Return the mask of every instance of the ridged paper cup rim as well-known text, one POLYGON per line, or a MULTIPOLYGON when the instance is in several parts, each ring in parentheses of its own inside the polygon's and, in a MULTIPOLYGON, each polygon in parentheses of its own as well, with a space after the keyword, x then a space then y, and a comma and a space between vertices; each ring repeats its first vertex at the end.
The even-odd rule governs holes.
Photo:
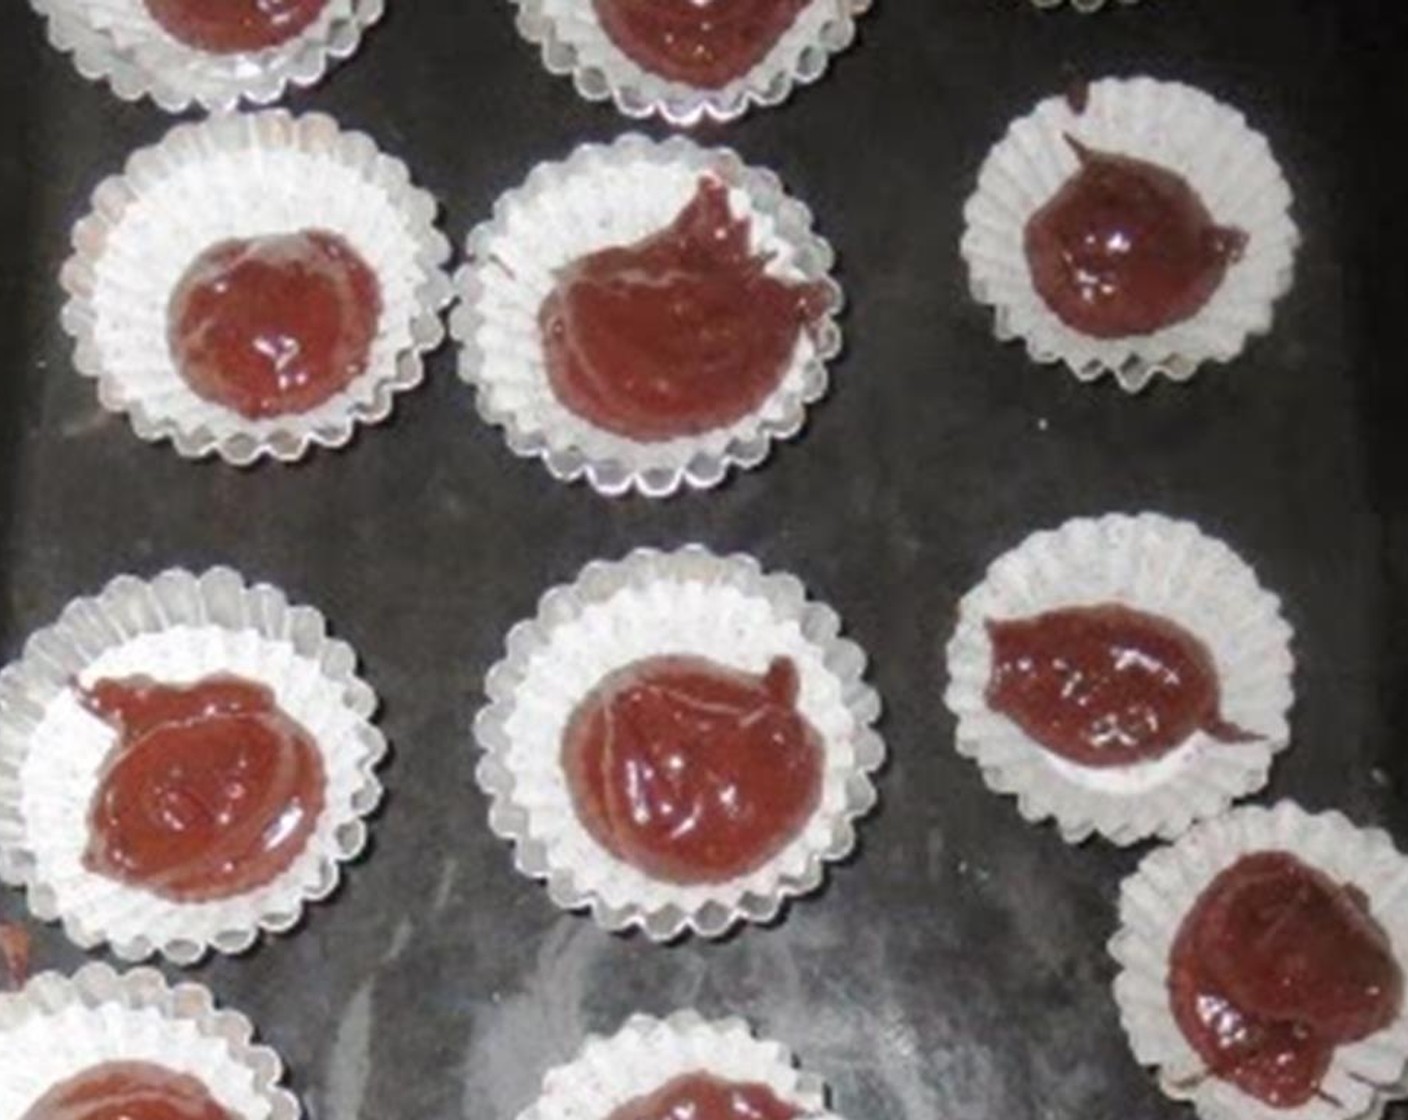
POLYGON ((1173 845, 1150 853, 1120 888, 1120 927, 1108 946, 1119 967, 1113 990, 1124 1028, 1139 1064, 1155 1068, 1162 1091, 1173 1099, 1192 1102, 1202 1120, 1372 1120, 1382 1114, 1387 1101, 1408 1095, 1408 1008, 1388 1028, 1356 1043, 1337 1048, 1321 1087, 1333 1100, 1317 1098, 1298 1108, 1272 1108, 1226 1081, 1205 1075, 1205 1066, 1174 1020, 1168 990, 1169 956, 1182 921, 1213 879, 1245 855, 1266 851, 1287 852, 1339 882, 1358 886, 1368 898, 1373 916, 1389 934, 1398 965, 1408 972, 1408 861, 1382 830, 1358 828, 1339 812, 1312 814, 1285 800, 1272 808, 1246 806, 1198 826, 1173 845))
POLYGON ((256 51, 225 54, 202 51, 176 40, 149 14, 142 0, 30 0, 31 6, 46 20, 51 44, 70 56, 83 77, 106 82, 120 99, 134 102, 146 96, 166 112, 179 113, 195 106, 210 112, 227 112, 241 104, 268 105, 281 99, 290 87, 306 87, 319 83, 335 62, 352 56, 366 31, 384 15, 384 0, 330 0, 318 19, 288 42, 256 51))
POLYGON ((281 1083, 285 1071, 279 1056, 267 1046, 255 1043, 253 1026, 243 1014, 217 1007, 209 989, 189 982, 173 987, 154 969, 142 968, 120 973, 105 964, 92 962, 70 977, 50 971, 34 977, 19 991, 0 995, 0 1051, 6 1058, 0 1069, 0 1115, 19 1118, 52 1087, 97 1065, 115 1061, 145 1061, 200 1080, 218 1103, 239 1120, 296 1120, 302 1113, 296 1099, 281 1083))
POLYGON ((391 414, 395 394, 417 386, 423 378, 423 356, 445 338, 440 313, 451 297, 445 266, 451 246, 435 225, 437 206, 431 195, 413 185, 404 163, 383 153, 365 134, 342 131, 332 118, 316 113, 298 117, 278 110, 225 116, 175 127, 157 144, 133 154, 123 174, 106 179, 94 193, 91 212, 74 227, 72 254, 60 273, 67 299, 61 322, 76 344, 74 361, 79 373, 96 380, 100 402, 109 411, 126 413, 140 439, 171 442, 184 458, 213 454, 241 467, 265 458, 294 462, 316 446, 334 448, 346 445, 359 424, 378 424, 391 414), (306 412, 253 420, 198 396, 181 377, 167 338, 167 310, 172 291, 198 253, 224 239, 297 232, 310 229, 330 230, 348 241, 378 276, 383 309, 366 370, 339 393, 306 412))
POLYGON ((1051 96, 1014 124, 986 158, 967 206, 961 247, 974 297, 995 310, 994 330, 999 340, 1022 339, 1032 360, 1042 363, 1062 362, 1084 382, 1110 373, 1127 392, 1139 391, 1160 373, 1178 382, 1190 378, 1203 362, 1229 362, 1243 350, 1249 337, 1269 331, 1275 302, 1290 288, 1299 233, 1290 216, 1291 191, 1265 137, 1251 128, 1241 113, 1189 85, 1138 77, 1091 82, 1085 111, 1077 113, 1067 96, 1051 96), (1207 303, 1192 317, 1148 335, 1111 339, 1093 338, 1062 323, 1034 287, 1022 240, 1027 222, 1079 168, 1068 135, 1094 149, 1145 159, 1175 172, 1190 183, 1219 225, 1237 227, 1250 235, 1243 257, 1232 265, 1207 303))
POLYGON ((768 456, 773 441, 791 438, 803 428, 808 406, 825 395, 828 383, 827 363, 841 351, 842 339, 836 320, 844 298, 832 275, 834 252, 814 230, 812 214, 804 204, 788 195, 773 172, 748 166, 729 148, 705 149, 679 136, 660 142, 629 133, 608 146, 589 144, 578 147, 566 160, 538 164, 523 184, 497 200, 492 218, 476 227, 467 238, 467 260, 454 279, 460 301, 451 317, 451 332, 460 345, 460 377, 475 388, 478 412, 487 422, 503 428, 511 450, 520 457, 541 458, 554 477, 567 482, 584 476, 597 492, 614 496, 634 490, 648 497, 667 497, 684 487, 707 488, 721 483, 731 467, 754 468, 768 456), (826 284, 831 306, 814 330, 801 332, 788 370, 773 393, 753 412, 725 428, 659 442, 635 441, 598 428, 560 403, 550 385, 537 317, 542 301, 551 293, 555 271, 596 250, 633 242, 668 225, 689 201, 703 175, 727 185, 732 213, 748 216, 754 248, 774 254, 769 273, 793 280, 826 284))
POLYGON ((349 645, 329 637, 324 616, 312 607, 291 605, 283 593, 266 584, 249 585, 233 569, 216 567, 199 575, 173 568, 146 582, 131 576, 117 576, 95 597, 74 599, 54 624, 31 635, 20 659, 0 671, 0 880, 26 890, 30 911, 42 921, 61 921, 68 937, 85 950, 107 942, 117 957, 134 962, 159 953, 178 964, 193 964, 208 952, 237 953, 250 949, 262 932, 285 933, 297 924, 307 903, 331 896, 341 877, 341 864, 362 854, 367 838, 366 818, 379 804, 383 789, 375 773, 388 744, 371 721, 379 701, 356 671, 357 657, 349 645), (145 674, 165 683, 186 684, 219 672, 233 673, 269 686, 282 709, 307 729, 321 753, 325 778, 324 807, 304 849, 290 866, 268 883, 233 897, 205 902, 179 902, 89 871, 80 858, 88 835, 88 808, 116 734, 80 706, 73 684, 145 674))
POLYGON ((840 619, 828 606, 809 600, 802 582, 788 574, 765 574, 755 559, 740 555, 720 557, 697 545, 668 553, 642 548, 615 562, 593 561, 571 584, 555 587, 542 597, 536 617, 515 626, 508 635, 506 656, 486 675, 487 704, 479 713, 473 729, 482 755, 475 777, 491 800, 490 827, 513 844, 519 871, 546 882, 553 902, 567 910, 589 908, 597 924, 614 932, 638 927, 653 941, 667 941, 687 932, 715 938, 742 922, 767 922, 776 918, 789 898, 816 890, 823 882, 826 864, 847 856, 855 846, 854 822, 877 802, 871 775, 884 762, 884 744, 873 727, 880 715, 880 698, 865 680, 866 657, 858 645, 840 636, 840 619), (774 656, 792 658, 801 680, 797 706, 819 732, 825 749, 821 802, 807 823, 780 853, 757 870, 722 884, 678 885, 654 879, 615 857, 595 841, 578 819, 560 763, 562 732, 573 707, 610 671, 645 657, 672 653, 697 655, 748 672, 762 672, 774 656))
POLYGON ((855 39, 857 18, 871 6, 872 0, 812 0, 763 59, 744 75, 716 89, 697 87, 650 72, 616 46, 600 24, 591 0, 510 0, 516 7, 516 27, 523 38, 540 48, 543 64, 554 75, 570 75, 579 94, 589 101, 611 100, 620 112, 633 119, 657 115, 676 127, 689 127, 705 121, 726 122, 741 116, 754 106, 773 106, 786 100, 795 87, 815 82, 824 74, 832 55, 845 50, 855 39))
POLYGON ((575 1059, 547 1072, 539 1099, 518 1115, 517 1120, 602 1120, 630 1101, 649 1094, 678 1077, 692 1073, 710 1074, 725 1080, 766 1085, 779 1098, 812 1120, 837 1120, 826 1109, 827 1088, 818 1076, 799 1070, 794 1056, 782 1043, 757 1039, 744 1019, 733 1017, 709 1021, 694 1010, 682 1010, 662 1019, 635 1014, 611 1037, 590 1036, 575 1059))
POLYGON ((947 647, 948 685, 944 701, 957 718, 956 749, 979 764, 986 784, 997 793, 1015 796, 1022 816, 1033 824, 1053 817, 1065 841, 1078 844, 1096 833, 1123 846, 1157 835, 1169 840, 1265 785, 1274 755, 1289 744, 1288 713, 1293 701, 1291 629, 1281 614, 1279 599, 1260 585, 1254 571, 1225 544, 1202 533, 1195 524, 1151 513, 1073 519, 1054 530, 1037 532, 990 564, 984 580, 960 601, 958 625, 947 647), (1080 766, 1050 752, 1006 716, 988 707, 985 694, 992 673, 992 650, 986 620, 1028 617, 1053 609, 1113 602, 1171 619, 1201 639, 1210 651, 1220 682, 1222 715, 1262 738, 1252 743, 1221 744, 1198 731, 1174 751, 1154 761, 1113 769, 1080 766))

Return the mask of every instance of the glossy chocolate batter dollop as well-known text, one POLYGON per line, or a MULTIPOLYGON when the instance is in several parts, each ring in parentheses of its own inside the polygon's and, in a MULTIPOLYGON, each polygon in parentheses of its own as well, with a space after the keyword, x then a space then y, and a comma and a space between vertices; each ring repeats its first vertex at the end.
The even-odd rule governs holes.
POLYGON ((801 332, 819 321, 831 299, 824 285, 788 282, 765 273, 767 257, 750 252, 748 221, 730 215, 726 186, 711 178, 703 178, 693 199, 669 226, 637 243, 596 252, 564 268, 538 314, 551 386, 563 405, 598 427, 638 441, 658 441, 724 427, 755 411, 782 381, 801 332))
POLYGON ((750 872, 778 853, 800 832, 820 801, 824 755, 821 737, 797 709, 798 676, 794 664, 787 658, 776 659, 760 677, 693 656, 660 656, 634 663, 609 675, 573 710, 563 738, 563 764, 578 816, 592 836, 611 853, 655 878, 686 884, 727 881, 750 872))
POLYGON ((602 29, 621 51, 647 71, 697 88, 718 89, 745 75, 766 56, 811 0, 592 0, 602 29))
POLYGON ((1032 617, 986 622, 992 646, 993 668, 986 694, 987 705, 1007 716, 1047 749, 1076 763, 1093 767, 1117 767, 1156 759, 1179 747, 1195 730, 1226 743, 1254 741, 1257 737, 1225 721, 1220 714, 1220 685, 1210 652, 1199 638, 1170 620, 1115 603, 1059 609, 1032 617))
POLYGON ((730 1082, 707 1073, 691 1073, 675 1078, 654 1092, 628 1102, 611 1113, 607 1120, 796 1120, 801 1114, 798 1109, 781 1100, 767 1085, 730 1082))
POLYGON ((1054 313, 1072 329, 1102 339, 1147 335, 1197 314, 1221 284, 1229 266, 1241 257, 1248 238, 1242 231, 1218 226, 1193 188, 1178 174, 1152 163, 1122 155, 1097 151, 1070 139, 1080 161, 1080 169, 1029 220, 1025 230, 1025 250, 1035 288, 1054 313))
POLYGON ((350 245, 336 234, 317 230, 218 243, 201 254, 185 273, 172 296, 168 314, 169 344, 180 373, 197 395, 254 419, 308 411, 338 393, 366 370, 382 309, 378 278, 350 245))
POLYGON ((208 52, 225 54, 255 51, 285 43, 311 26, 327 5, 328 0, 144 0, 150 14, 172 37, 188 46, 208 52))
POLYGON ((1243 857, 1213 880, 1182 922, 1170 954, 1169 990, 1178 1026, 1207 1065, 1208 1071, 1278 1109, 1298 1107, 1316 1097, 1336 1047, 1361 1040, 1391 1025, 1402 1011, 1403 977, 1387 933, 1372 915, 1366 898, 1357 888, 1340 884, 1286 852, 1268 851, 1243 857))
POLYGON ((187 686, 167 686, 145 678, 99 681, 82 695, 88 709, 116 729, 120 739, 107 760, 90 807, 90 836, 83 862, 91 870, 184 903, 238 896, 269 882, 287 869, 304 849, 325 803, 325 777, 321 754, 309 733, 279 708, 268 687, 234 676, 220 674, 187 686))
POLYGON ((123 1061, 97 1065, 54 1086, 24 1113, 22 1120, 234 1120, 231 1114, 216 1102, 204 1084, 196 1078, 147 1062, 123 1061))

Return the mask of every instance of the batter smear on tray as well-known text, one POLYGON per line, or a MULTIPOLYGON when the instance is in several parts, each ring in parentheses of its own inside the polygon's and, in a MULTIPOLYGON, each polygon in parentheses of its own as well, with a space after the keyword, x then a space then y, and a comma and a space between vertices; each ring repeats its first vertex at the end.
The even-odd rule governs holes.
POLYGON ((987 705, 1011 719, 1045 748, 1077 764, 1093 767, 1118 767, 1154 760, 1176 749, 1198 730, 1226 744, 1254 741, 1259 737, 1225 721, 1220 714, 1220 685, 1210 652, 1195 635, 1168 619, 1115 603, 1059 609, 1028 618, 986 622, 994 663, 986 694, 987 705))
POLYGON ((1067 136, 1080 161, 1080 169, 1030 218, 1024 232, 1026 255, 1035 288, 1052 311, 1071 328, 1097 338, 1108 339, 1149 334, 1192 317, 1201 310, 1222 283, 1228 269, 1244 253, 1248 236, 1242 231, 1218 226, 1197 193, 1181 176, 1155 164, 1119 154, 1097 151, 1067 136))
POLYGON ((831 296, 825 284, 784 281, 765 272, 769 257, 749 250, 749 220, 730 215, 727 187, 708 177, 701 179, 694 197, 669 226, 634 244, 597 251, 563 268, 538 314, 549 379, 556 396, 568 409, 600 428, 637 441, 661 441, 729 426, 756 410, 783 380, 802 332, 813 327, 829 309, 831 296))
POLYGON ((168 314, 169 343, 180 374, 196 394, 253 420, 307 411, 339 393, 366 370, 382 311, 381 291, 375 274, 346 240, 325 230, 220 242, 203 252, 184 274, 171 298, 168 314))
POLYGON ((760 677, 692 656, 659 656, 635 662, 607 676, 572 712, 563 738, 562 759, 574 805, 585 828, 609 852, 654 878, 684 884, 730 881, 763 865, 800 833, 820 802, 824 754, 821 738, 796 707, 799 684, 795 665, 787 658, 776 659, 760 677))
POLYGON ((727 1081, 706 1073, 692 1073, 675 1078, 654 1092, 628 1102, 611 1113, 607 1120, 795 1120, 802 1115, 799 1110, 783 1101, 767 1085, 727 1081))
POLYGON ((1295 1108, 1316 1098, 1336 1048, 1368 1037, 1390 1026, 1402 1011, 1403 978, 1388 935, 1372 915, 1367 899, 1356 887, 1342 885, 1286 852, 1270 851, 1245 856, 1213 879, 1180 925, 1170 956, 1169 988, 1175 1019, 1211 1073, 1275 1108, 1295 1108))
POLYGON ((167 686, 143 677, 100 681, 82 694, 86 708, 119 731, 119 741, 106 762, 90 808, 90 839, 84 858, 86 868, 179 902, 197 902, 232 897, 262 886, 284 872, 304 850, 325 802, 325 777, 321 754, 309 733, 279 708, 268 687, 230 675, 217 675, 188 686, 167 686))
POLYGON ((327 6, 328 0, 145 0, 148 11, 169 35, 188 46, 212 53, 228 54, 255 51, 280 45, 296 37, 312 25, 327 6))
POLYGON ((216 1102, 204 1084, 196 1078, 149 1062, 121 1061, 97 1065, 54 1086, 23 1114, 22 1120, 234 1120, 231 1114, 216 1102))
POLYGON ((647 71, 670 80, 705 89, 718 89, 745 75, 764 59, 812 0, 592 0, 598 19, 605 33, 620 50, 647 71))

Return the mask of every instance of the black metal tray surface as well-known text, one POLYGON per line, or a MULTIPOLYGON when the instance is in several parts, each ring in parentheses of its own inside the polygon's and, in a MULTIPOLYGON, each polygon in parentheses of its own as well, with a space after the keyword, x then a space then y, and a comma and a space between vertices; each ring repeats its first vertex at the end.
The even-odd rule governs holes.
MULTIPOLYGON (((447 347, 389 424, 295 468, 235 469, 142 444, 74 372, 58 319, 57 272, 93 185, 172 124, 148 104, 124 105, 45 44, 39 20, 12 4, 0 32, 3 367, 0 382, 0 655, 16 656, 26 635, 115 574, 224 562, 322 608, 364 657, 395 752, 370 854, 295 934, 189 971, 251 1017, 283 1056, 310 1117, 511 1118, 534 1097, 542 1072, 635 1011, 741 1013, 830 1081, 836 1110, 852 1119, 1179 1117, 1128 1052, 1109 989, 1117 885, 1142 852, 1065 845, 1051 827, 1029 827, 953 749, 953 721, 942 705, 942 653, 958 599, 999 551, 1072 515, 1147 508, 1193 519, 1237 548, 1280 595, 1297 634, 1295 741, 1266 792, 1408 835, 1405 588, 1408 521, 1394 475, 1402 423, 1404 188, 1392 157, 1408 128, 1401 7, 1313 0, 1152 0, 1086 17, 1011 0, 879 0, 853 50, 785 107, 700 133, 779 171, 840 252, 849 348, 804 437, 718 491, 661 502, 604 499, 515 457, 476 415, 447 347), (857 855, 777 927, 663 948, 558 911, 488 831, 469 725, 508 627, 589 559, 689 541, 754 553, 768 567, 797 572, 871 653, 892 758, 857 855), (992 339, 989 313, 970 302, 957 250, 962 207, 982 158, 1010 120, 1075 77, 1142 74, 1187 80, 1240 108, 1269 138, 1292 184, 1305 243, 1273 330, 1233 365, 1129 399, 1108 382, 1089 387, 992 339)), ((393 0, 388 18, 323 87, 290 99, 370 132, 438 196, 456 242, 537 162, 633 127, 544 71, 499 0, 393 0)), ((37 966, 71 969, 83 958, 53 927, 35 930, 37 966)), ((25 920, 21 896, 2 893, 0 918, 25 920)))

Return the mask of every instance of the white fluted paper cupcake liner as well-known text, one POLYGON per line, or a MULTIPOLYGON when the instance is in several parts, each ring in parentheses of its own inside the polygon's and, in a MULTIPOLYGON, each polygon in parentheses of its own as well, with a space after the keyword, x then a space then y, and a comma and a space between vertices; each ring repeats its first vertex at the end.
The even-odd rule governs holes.
POLYGON ((274 1051, 253 1041, 253 1027, 245 1015, 217 1008, 208 988, 188 983, 171 988, 158 972, 147 967, 120 974, 105 964, 88 964, 70 978, 51 972, 34 977, 21 991, 0 995, 0 1054, 0 1117, 19 1118, 51 1088, 99 1064, 122 1061, 149 1062, 198 1079, 222 1107, 239 1120, 296 1120, 302 1113, 294 1096, 280 1084, 284 1066, 274 1051))
POLYGON ((641 548, 619 562, 593 562, 571 583, 544 594, 536 618, 516 625, 507 638, 507 654, 485 677, 488 704, 477 716, 474 733, 483 753, 476 779, 491 798, 490 825, 496 834, 514 843, 519 871, 547 882, 552 901, 567 909, 589 908, 598 924, 611 931, 639 927, 653 940, 665 941, 687 931, 712 938, 744 921, 765 922, 777 917, 787 899, 819 888, 827 863, 847 856, 855 844, 854 821, 872 808, 877 796, 870 776, 884 761, 884 744, 873 728, 880 715, 880 697, 864 680, 866 658, 860 647, 840 636, 840 620, 830 608, 807 599, 804 586, 792 575, 764 573, 748 556, 719 557, 696 545, 669 554, 641 548), (656 880, 610 854, 593 839, 578 819, 560 762, 562 733, 572 710, 609 672, 643 658, 668 653, 697 655, 756 674, 778 655, 792 658, 801 679, 797 707, 822 737, 825 755, 821 801, 802 831, 772 860, 746 876, 719 884, 682 885, 656 880))
POLYGON ((1192 376, 1203 362, 1233 360, 1251 337, 1269 331, 1275 302, 1290 287, 1299 234, 1289 214, 1292 193, 1264 137, 1250 128, 1241 113, 1190 86, 1142 77, 1092 82, 1085 111, 1077 113, 1065 96, 1051 97, 1013 125, 983 163, 976 190, 967 202, 961 249, 975 299, 995 308, 995 333, 1000 340, 1021 338, 1036 363, 1064 362, 1081 380, 1093 380, 1109 372, 1126 391, 1137 392, 1159 373, 1179 382, 1192 376), (1229 267, 1222 283, 1203 308, 1191 318, 1148 335, 1104 340, 1078 332, 1059 319, 1035 288, 1024 248, 1024 232, 1029 220, 1079 168, 1068 135, 1090 147, 1147 160, 1178 173, 1193 187, 1219 225, 1241 229, 1250 236, 1243 256, 1229 267))
POLYGON ((958 720, 956 749, 979 764, 990 789, 1016 797, 1021 815, 1032 823, 1054 818, 1065 840, 1078 844, 1096 832, 1122 846, 1156 835, 1170 839, 1265 785, 1274 754, 1289 743, 1288 713, 1292 703, 1292 630, 1281 615, 1279 599, 1261 587, 1253 570, 1223 543, 1206 536, 1192 523, 1146 513, 1075 519, 1052 531, 1038 532, 991 564, 984 580, 960 602, 958 626, 947 648, 949 683, 944 699, 958 720), (1220 744, 1199 731, 1163 758, 1118 769, 1085 767, 1059 757, 1025 734, 1015 722, 988 707, 985 695, 993 667, 986 620, 1028 617, 1062 607, 1116 603, 1165 617, 1196 635, 1209 648, 1220 684, 1222 713, 1227 720, 1262 737, 1253 743, 1220 744))
MULTIPOLYGON (((1069 0, 1069 6, 1075 11, 1086 14, 1098 11, 1106 7, 1108 0, 1069 0)), ((1059 8, 1066 4, 1068 0, 1031 0, 1035 7, 1042 9, 1048 9, 1059 8)), ((1110 0, 1110 6, 1115 7, 1134 5, 1139 0, 1110 0)))
POLYGON ((517 1120, 603 1120, 624 1104, 651 1093, 682 1075, 708 1073, 725 1080, 764 1085, 810 1120, 836 1120, 826 1110, 826 1087, 818 1076, 800 1071, 791 1052, 780 1043, 756 1039, 745 1021, 735 1017, 710 1022, 693 1011, 680 1011, 663 1020, 636 1014, 613 1037, 590 1036, 575 1060, 547 1072, 539 1099, 520 1114, 517 1120))
POLYGON ((286 932, 298 922, 306 903, 327 898, 339 882, 340 864, 361 854, 367 839, 365 817, 379 804, 382 788, 374 772, 388 746, 371 721, 378 698, 357 673, 352 647, 328 637, 324 616, 312 607, 292 605, 271 585, 249 585, 229 568, 214 568, 198 576, 182 570, 166 571, 149 582, 119 575, 97 597, 74 600, 53 625, 31 636, 20 659, 0 671, 0 880, 27 889, 30 910, 43 921, 61 920, 68 937, 85 949, 107 942, 121 959, 140 960, 159 952, 176 963, 191 964, 211 950, 235 954, 251 947, 262 931, 286 932), (186 684, 225 671, 268 685, 281 708, 308 731, 319 747, 325 775, 325 805, 304 850, 286 870, 264 886, 231 898, 197 903, 180 903, 92 872, 83 867, 90 804, 115 737, 112 728, 83 709, 73 685, 146 674, 166 683, 186 684))
POLYGON ((110 36, 98 32, 83 19, 47 0, 30 0, 31 7, 44 19, 47 39, 52 46, 63 54, 70 55, 75 68, 84 79, 106 82, 122 100, 135 101, 145 96, 147 86, 146 77, 130 58, 118 52, 110 36))
POLYGON ((326 9, 312 25, 287 43, 257 51, 223 54, 202 51, 176 40, 151 16, 143 0, 30 0, 32 7, 47 20, 50 40, 56 48, 72 55, 77 69, 86 78, 105 81, 121 99, 135 101, 147 96, 162 109, 176 114, 196 105, 210 112, 229 111, 243 102, 264 106, 280 99, 290 86, 303 87, 319 83, 333 63, 353 55, 365 31, 382 17, 385 0, 329 0, 326 9))
POLYGON ((786 100, 794 88, 820 79, 833 55, 849 47, 856 36, 856 21, 871 5, 872 0, 812 0, 763 59, 742 76, 717 89, 699 88, 648 71, 614 44, 604 30, 590 0, 510 0, 517 7, 516 26, 525 40, 539 47, 545 67, 555 75, 570 75, 579 94, 588 101, 613 101, 619 111, 632 119, 657 115, 676 127, 689 127, 708 120, 724 122, 738 118, 754 106, 773 106, 786 100))
POLYGON ((1408 1010, 1383 1031, 1351 1045, 1338 1047, 1322 1085, 1325 1095, 1297 1108, 1272 1108, 1222 1079, 1205 1076, 1205 1067, 1173 1018, 1168 991, 1169 957, 1182 920, 1215 877, 1247 854, 1266 851, 1286 851, 1338 881, 1359 887, 1370 902, 1372 914, 1389 935, 1399 966, 1408 971, 1408 861, 1384 831, 1357 828, 1338 811, 1311 815, 1290 801, 1272 807, 1244 807, 1200 825, 1173 845, 1151 853, 1121 887, 1120 928, 1108 946, 1120 969, 1113 986, 1121 1018, 1138 1062, 1157 1069, 1160 1086, 1170 1098, 1192 1102, 1204 1120, 1376 1120, 1388 1100, 1408 1095, 1408 1010))
POLYGON ((475 388, 478 410, 485 420, 504 429, 510 448, 521 457, 540 457, 554 477, 568 481, 584 476, 598 492, 614 496, 634 489, 649 497, 665 497, 685 486, 705 488, 720 484, 731 467, 750 468, 764 461, 774 440, 794 437, 804 425, 807 406, 825 395, 828 379, 826 363, 840 352, 842 341, 836 318, 842 303, 842 292, 830 274, 835 259, 830 245, 812 230, 812 215, 804 204, 786 195, 775 174, 746 166, 730 149, 704 149, 679 136, 660 143, 629 133, 608 146, 582 145, 566 161, 538 164, 523 185, 498 199, 491 219, 472 230, 467 243, 468 262, 455 277, 460 301, 451 317, 451 332, 461 345, 460 376, 475 388), (749 217, 753 247, 773 255, 768 272, 791 280, 826 283, 831 295, 831 309, 813 332, 803 331, 782 381, 757 410, 732 425, 696 436, 657 442, 634 441, 596 427, 561 404, 550 385, 538 321, 539 308, 553 289, 557 270, 601 248, 634 242, 669 225, 690 200, 702 175, 727 184, 732 213, 749 217))
POLYGON ((384 154, 364 134, 342 131, 330 117, 270 112, 232 115, 177 127, 156 145, 133 154, 123 175, 108 179, 94 192, 93 209, 73 230, 73 254, 62 268, 61 281, 69 297, 61 321, 76 342, 75 363, 80 373, 96 380, 103 407, 127 414, 136 433, 145 440, 170 439, 184 457, 197 458, 213 453, 241 467, 266 456, 287 462, 300 458, 314 446, 339 447, 349 442, 357 425, 378 423, 390 415, 395 394, 418 385, 423 378, 422 355, 444 340, 440 311, 449 302, 448 242, 435 226, 436 204, 430 195, 412 185, 405 164, 384 154), (167 325, 170 296, 190 264, 203 250, 222 240, 293 232, 315 228, 337 233, 353 246, 379 279, 383 308, 365 372, 329 400, 303 413, 255 420, 202 398, 183 380, 169 346, 167 325))

